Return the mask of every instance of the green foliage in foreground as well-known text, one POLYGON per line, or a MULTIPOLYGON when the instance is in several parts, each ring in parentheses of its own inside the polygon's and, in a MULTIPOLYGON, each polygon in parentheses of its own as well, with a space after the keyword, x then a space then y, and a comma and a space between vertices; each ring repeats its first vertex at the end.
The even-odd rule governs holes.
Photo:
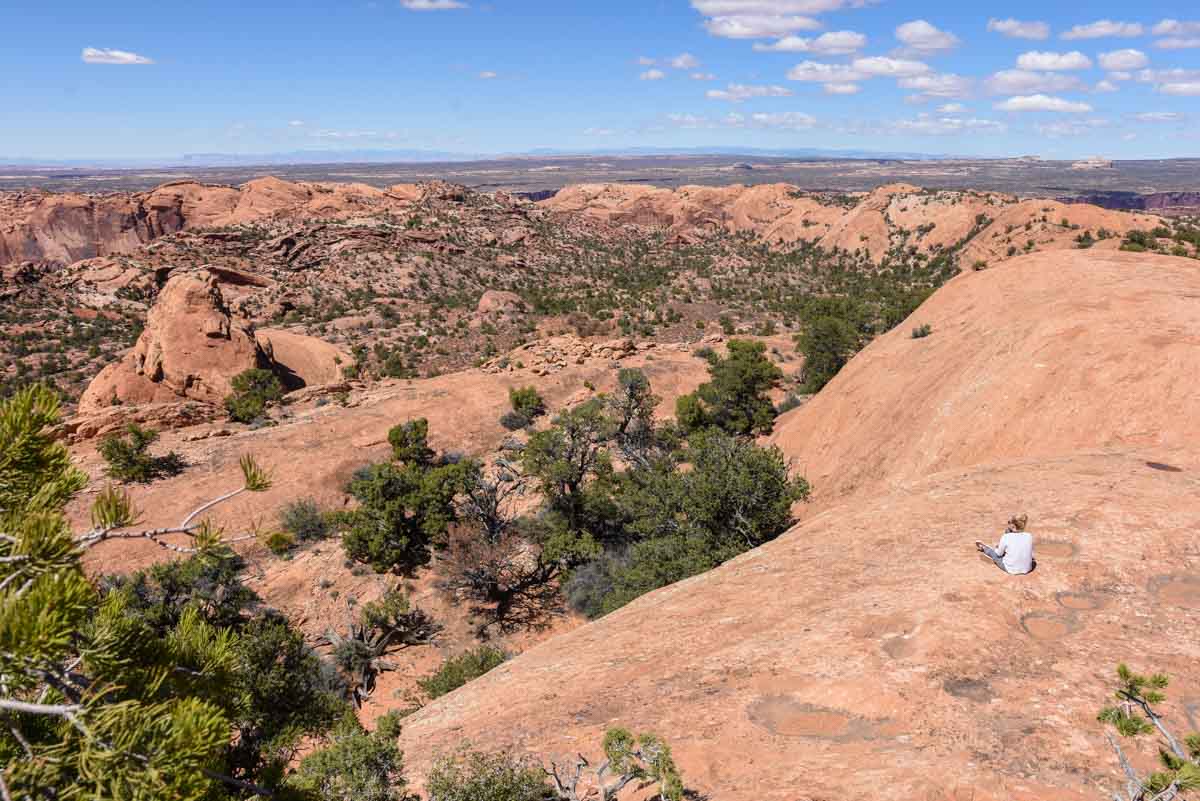
POLYGON ((1115 740, 1110 739, 1126 778, 1125 795, 1129 801, 1151 801, 1192 797, 1192 793, 1200 791, 1200 733, 1191 733, 1180 741, 1165 725, 1161 716, 1153 707, 1167 700, 1164 691, 1169 685, 1169 676, 1159 673, 1145 675, 1136 673, 1123 663, 1117 666, 1118 685, 1114 694, 1116 703, 1101 710, 1097 720, 1113 727, 1122 738, 1136 738, 1157 733, 1161 738, 1157 749, 1161 768, 1143 777, 1138 775, 1115 740))
POLYGON ((405 792, 406 783, 403 773, 403 760, 397 742, 400 731, 400 719, 395 713, 378 718, 374 732, 369 733, 363 729, 354 715, 348 713, 334 730, 327 746, 304 758, 295 774, 288 779, 288 786, 303 798, 324 801, 403 801, 411 797, 405 792))
POLYGON ((713 426, 731 434, 745 436, 770 433, 776 412, 766 393, 779 385, 784 374, 767 358, 765 345, 761 342, 735 339, 728 342, 728 355, 724 357, 713 355, 709 358, 710 381, 700 386, 696 392, 679 398, 676 405, 676 417, 683 430, 690 432, 713 426))
POLYGON ((430 801, 549 801, 557 797, 546 781, 546 777, 540 766, 524 763, 502 754, 493 754, 464 750, 438 760, 428 778, 427 787, 430 801))
POLYGON ((436 699, 483 675, 504 662, 509 657, 506 652, 496 647, 484 645, 454 657, 448 658, 435 673, 418 681, 419 685, 431 699, 436 699))

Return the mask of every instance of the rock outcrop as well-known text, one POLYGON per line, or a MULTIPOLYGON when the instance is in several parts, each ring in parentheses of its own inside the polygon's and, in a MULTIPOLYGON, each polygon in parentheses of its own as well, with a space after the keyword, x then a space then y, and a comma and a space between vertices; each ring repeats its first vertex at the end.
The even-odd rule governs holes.
POLYGON ((249 368, 273 368, 274 360, 269 350, 258 342, 252 329, 232 318, 222 296, 215 277, 205 273, 186 273, 173 276, 163 288, 148 315, 145 328, 134 347, 122 360, 107 367, 93 380, 80 400, 80 413, 96 412, 110 405, 153 403, 185 398, 217 405, 231 392, 231 378, 249 368))
POLYGON ((821 499, 800 524, 777 540, 706 573, 645 596, 611 615, 535 647, 407 718, 401 743, 413 776, 469 732, 473 747, 560 758, 596 753, 603 730, 617 723, 666 737, 692 790, 723 801, 1025 799, 1084 801, 1122 784, 1122 774, 1094 715, 1110 696, 1113 665, 1120 660, 1172 675, 1170 698, 1161 710, 1182 728, 1200 692, 1200 645, 1193 632, 1200 606, 1200 557, 1194 543, 1200 508, 1180 501, 1200 492, 1200 398, 1192 386, 1200 368, 1199 269, 1192 259, 1073 251, 1032 256, 961 276, 937 292, 908 322, 932 324, 932 336, 913 340, 906 325, 874 342, 810 403, 781 420, 775 440, 812 479, 821 499), (973 550, 973 539, 995 539, 1009 513, 1030 513, 1038 568, 1023 578, 1005 575, 973 550))

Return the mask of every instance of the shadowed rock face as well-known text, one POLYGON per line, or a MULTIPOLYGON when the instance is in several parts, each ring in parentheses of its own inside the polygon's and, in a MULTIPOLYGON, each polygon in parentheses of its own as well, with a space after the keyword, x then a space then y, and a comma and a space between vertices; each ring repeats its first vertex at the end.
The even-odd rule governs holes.
POLYGON ((186 398, 217 405, 231 392, 231 378, 250 368, 274 368, 274 358, 257 342, 252 329, 232 319, 214 277, 206 273, 177 274, 168 281, 148 315, 145 329, 132 350, 122 360, 107 367, 92 381, 80 401, 81 413, 96 412, 117 402, 124 404, 151 403, 186 398))
POLYGON ((702 575, 645 596, 608 617, 542 644, 407 718, 401 742, 412 775, 421 776, 434 756, 468 736, 475 746, 557 757, 594 752, 604 729, 618 723, 665 736, 692 788, 721 801, 1027 799, 1092 799, 1121 778, 1094 714, 1109 696, 1112 668, 1119 659, 1173 676, 1167 718, 1183 727, 1189 703, 1200 697, 1200 644, 1193 635, 1200 560, 1194 545, 1200 486, 1200 399, 1191 387, 1200 369, 1199 270, 1192 260, 1124 254, 1038 254, 957 278, 922 306, 908 323, 869 346, 816 398, 780 421, 775 440, 808 473, 821 497, 800 524, 779 539, 702 575), (1028 576, 1009 577, 973 551, 974 539, 996 541, 1008 515, 1027 511, 1039 566, 1028 576), (908 329, 928 321, 933 336, 912 340, 908 329))

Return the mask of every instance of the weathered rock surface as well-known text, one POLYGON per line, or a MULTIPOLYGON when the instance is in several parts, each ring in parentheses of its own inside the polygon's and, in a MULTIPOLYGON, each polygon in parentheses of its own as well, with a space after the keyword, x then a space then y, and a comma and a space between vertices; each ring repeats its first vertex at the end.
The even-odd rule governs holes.
POLYGON ((120 361, 108 366, 91 382, 80 401, 80 414, 94 413, 117 402, 121 404, 155 403, 186 397, 217 406, 231 391, 230 379, 249 368, 272 368, 274 362, 269 352, 255 338, 253 330, 233 319, 224 302, 215 277, 205 273, 190 273, 173 276, 164 287, 148 315, 145 329, 132 350, 120 361))
POLYGON ((721 801, 1027 799, 1093 799, 1120 781, 1120 772, 1094 716, 1109 696, 1112 668, 1119 659, 1173 675, 1166 715, 1181 727, 1200 696, 1200 643, 1192 631, 1200 603, 1200 554, 1193 545, 1200 507, 1184 500, 1200 492, 1200 400, 1192 386, 1200 368, 1195 297, 1200 296, 1200 270, 1192 260, 1083 252, 1037 255, 953 280, 909 320, 933 324, 933 336, 913 340, 905 326, 876 341, 815 399, 780 422, 775 439, 813 480, 822 499, 797 528, 709 573, 649 594, 610 616, 544 643, 407 718, 401 742, 412 774, 421 776, 435 754, 469 737, 475 746, 562 757, 596 750, 603 729, 619 724, 664 735, 694 790, 721 801), (995 540, 1007 515, 1029 512, 1039 566, 1026 577, 1008 577, 974 552, 973 539, 995 540))

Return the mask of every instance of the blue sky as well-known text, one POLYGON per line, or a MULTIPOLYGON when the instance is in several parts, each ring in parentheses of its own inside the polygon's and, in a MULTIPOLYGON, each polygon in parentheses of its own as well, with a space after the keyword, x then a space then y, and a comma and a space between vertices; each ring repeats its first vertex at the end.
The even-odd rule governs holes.
POLYGON ((118 2, 3 0, 0 5, 0 102, 7 115, 0 132, 0 158, 170 158, 186 153, 258 153, 342 149, 423 149, 480 153, 519 152, 541 147, 573 150, 712 146, 846 148, 994 156, 1038 154, 1050 157, 1167 157, 1200 155, 1200 8, 1189 2, 950 2, 938 0, 398 0, 118 2))

